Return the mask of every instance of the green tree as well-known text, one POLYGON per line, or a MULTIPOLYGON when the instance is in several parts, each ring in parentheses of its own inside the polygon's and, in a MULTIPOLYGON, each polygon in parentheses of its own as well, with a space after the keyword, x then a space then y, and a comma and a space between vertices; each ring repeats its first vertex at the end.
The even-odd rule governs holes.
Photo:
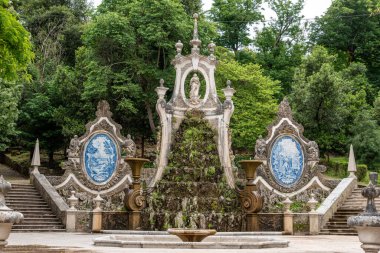
MULTIPOLYGON (((99 13, 88 26, 83 37, 85 47, 80 50, 80 58, 83 62, 85 76, 83 97, 86 101, 96 104, 98 99, 108 99, 124 125, 133 127, 133 132, 142 137, 149 137, 156 129, 155 118, 153 109, 156 101, 156 95, 154 90, 158 85, 159 78, 165 78, 169 86, 173 81, 174 73, 169 61, 175 56, 174 44, 180 39, 185 42, 190 40, 192 28, 192 18, 187 15, 180 0, 171 1, 156 0, 152 1, 104 1, 99 8, 99 13)), ((184 52, 188 52, 189 48, 185 45, 184 52)), ((201 36, 204 31, 201 24, 201 36)))
POLYGON ((352 121, 364 110, 369 109, 365 99, 366 95, 364 87, 366 82, 365 73, 357 70, 363 69, 363 66, 352 65, 340 71, 335 67, 337 60, 336 55, 330 55, 325 48, 318 46, 313 49, 311 54, 305 58, 295 74, 293 92, 290 96, 294 112, 297 119, 305 128, 305 134, 308 138, 316 140, 320 147, 322 152, 326 154, 331 153, 344 152, 349 144, 349 140, 355 133, 352 129, 352 121), (359 79, 363 84, 357 83, 359 79))
POLYGON ((196 13, 200 14, 202 11, 202 1, 200 0, 181 0, 181 2, 183 5, 186 12, 189 16, 191 16, 195 13, 196 13))
POLYGON ((231 124, 233 143, 234 149, 251 150, 254 148, 254 141, 261 135, 265 134, 265 128, 273 119, 277 110, 277 101, 275 97, 279 91, 279 83, 264 75, 262 70, 259 65, 250 63, 248 64, 241 64, 234 59, 234 54, 219 46, 217 49, 219 64, 216 73, 216 79, 219 89, 224 88, 226 80, 231 80, 233 88, 236 90, 233 100, 235 106, 235 110, 231 120, 231 124))
POLYGON ((34 55, 32 51, 32 46, 29 39, 29 34, 17 19, 11 7, 9 7, 9 0, 0 0, 0 85, 0 134, 0 151, 2 151, 6 148, 10 141, 10 137, 16 135, 15 126, 19 111, 17 107, 21 91, 21 86, 17 84, 17 81, 27 78, 27 67, 34 55))
POLYGON ((18 79, 20 74, 26 74, 26 69, 33 56, 32 47, 29 38, 29 34, 17 19, 15 15, 12 12, 9 6, 9 0, 0 0, 0 50, 1 54, 0 61, 0 78, 4 81, 14 81, 18 79))
POLYGON ((259 9, 262 2, 261 0, 214 0, 211 10, 210 16, 213 21, 217 23, 218 31, 220 35, 217 40, 218 45, 224 46, 232 50, 236 53, 242 46, 246 46, 252 41, 249 37, 249 25, 253 24, 262 18, 259 9))
POLYGON ((299 0, 296 2, 289 0, 269 0, 269 6, 276 15, 276 18, 272 18, 268 25, 265 24, 263 29, 258 31, 254 42, 257 52, 254 61, 263 67, 265 75, 269 75, 272 79, 281 81, 282 95, 288 95, 290 92, 295 68, 301 64, 301 60, 306 51, 306 48, 303 28, 305 24, 300 23, 303 17, 301 14, 304 4, 304 0, 299 0))
POLYGON ((332 52, 338 55, 341 61, 348 63, 359 61, 365 63, 368 70, 367 74, 371 82, 380 88, 380 73, 379 69, 380 65, 380 16, 377 8, 378 0, 335 0, 331 5, 324 16, 316 20, 311 38, 315 42, 326 47, 332 52))

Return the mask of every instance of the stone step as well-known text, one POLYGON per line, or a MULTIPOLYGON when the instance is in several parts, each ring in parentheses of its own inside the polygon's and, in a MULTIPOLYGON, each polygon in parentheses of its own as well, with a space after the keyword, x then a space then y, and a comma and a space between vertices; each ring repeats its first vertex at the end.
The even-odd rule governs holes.
POLYGON ((347 223, 345 224, 326 224, 326 226, 329 230, 332 229, 348 229, 351 227, 348 227, 347 223))
POLYGON ((60 220, 57 218, 50 218, 44 217, 46 218, 24 218, 23 222, 22 223, 22 224, 39 223, 60 223, 60 220))
POLYGON ((14 224, 12 228, 12 232, 63 232, 65 231, 64 227, 61 222, 53 213, 51 209, 47 203, 33 186, 29 184, 30 185, 13 184, 12 189, 5 197, 7 206, 12 209, 19 212, 23 213, 24 217, 24 221, 20 224, 14 224))
POLYGON ((39 193, 26 193, 28 194, 23 193, 19 193, 11 192, 6 195, 7 198, 15 198, 19 197, 22 198, 33 197, 33 198, 37 197, 41 197, 39 193))
POLYGON ((355 233, 357 234, 356 230, 352 228, 339 228, 337 229, 321 229, 320 233, 321 232, 337 233, 355 233))
POLYGON ((37 222, 38 221, 33 222, 29 222, 24 220, 23 222, 19 224, 15 224, 14 226, 38 226, 51 226, 55 227, 59 226, 59 227, 63 226, 60 222, 56 221, 47 221, 41 220, 37 222))
POLYGON ((51 228, 35 229, 18 229, 20 228, 14 229, 12 227, 12 232, 65 232, 67 231, 63 228, 51 228))
POLYGON ((349 236, 357 236, 357 235, 356 231, 355 233, 345 232, 331 232, 333 233, 327 232, 319 232, 319 235, 334 235, 349 236))
POLYGON ((59 225, 52 224, 54 225, 46 224, 14 224, 12 227, 12 228, 17 229, 64 229, 63 225, 61 224, 62 225, 57 224, 59 225))

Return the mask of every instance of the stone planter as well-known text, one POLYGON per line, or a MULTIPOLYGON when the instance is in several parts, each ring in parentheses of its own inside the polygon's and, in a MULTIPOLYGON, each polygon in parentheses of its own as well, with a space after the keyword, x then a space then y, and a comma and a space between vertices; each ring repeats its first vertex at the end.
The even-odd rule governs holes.
POLYGON ((5 246, 6 244, 7 246, 7 240, 9 236, 12 226, 15 223, 19 223, 23 220, 23 216, 21 212, 16 212, 9 208, 5 205, 5 196, 11 188, 11 184, 8 182, 4 180, 3 176, 0 176, 0 248, 5 246))
POLYGON ((380 250, 380 215, 377 211, 374 203, 374 199, 380 195, 380 190, 376 188, 377 177, 377 173, 371 173, 370 176, 371 181, 368 187, 364 188, 362 191, 362 195, 367 198, 367 203, 366 210, 362 213, 357 216, 350 217, 347 221, 348 225, 357 229, 359 238, 363 245, 361 246, 366 253, 378 253, 380 250))

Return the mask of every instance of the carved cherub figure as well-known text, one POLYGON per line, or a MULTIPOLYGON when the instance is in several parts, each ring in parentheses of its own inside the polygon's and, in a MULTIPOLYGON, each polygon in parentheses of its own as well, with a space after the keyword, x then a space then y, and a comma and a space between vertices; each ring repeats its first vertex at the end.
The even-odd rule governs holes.
POLYGON ((136 153, 136 146, 135 142, 131 139, 131 135, 129 134, 128 133, 127 138, 124 143, 123 147, 126 153, 126 157, 134 157, 136 153))
POLYGON ((68 157, 79 157, 80 146, 80 142, 78 136, 76 135, 71 139, 69 148, 67 149, 68 157))
POLYGON ((255 149, 255 158, 260 159, 266 158, 266 142, 260 135, 256 142, 255 149))
POLYGON ((317 143, 314 141, 310 141, 308 145, 308 148, 309 160, 318 160, 319 154, 319 149, 317 143))

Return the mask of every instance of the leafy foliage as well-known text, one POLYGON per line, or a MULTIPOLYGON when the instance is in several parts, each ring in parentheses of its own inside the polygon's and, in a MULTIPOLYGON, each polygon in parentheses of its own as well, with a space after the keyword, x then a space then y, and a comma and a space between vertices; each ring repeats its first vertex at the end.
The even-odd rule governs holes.
POLYGON ((29 39, 29 34, 17 19, 15 15, 12 12, 8 0, 1 0, 0 5, 0 86, 0 151, 3 151, 9 143, 11 137, 16 135, 15 124, 19 113, 17 106, 20 98, 21 86, 17 84, 17 81, 28 78, 27 71, 27 67, 34 55, 32 51, 32 46, 29 39))
POLYGON ((29 34, 17 19, 15 15, 8 9, 9 0, 2 0, 0 3, 0 49, 1 53, 0 62, 0 80, 9 81, 13 81, 17 79, 19 74, 26 74, 26 67, 32 59, 34 55, 32 51, 32 47, 29 38, 29 34))
POLYGON ((348 136, 352 136, 355 134, 352 130, 352 121, 356 117, 364 110, 368 109, 365 98, 366 97, 365 86, 367 82, 365 76, 365 72, 352 70, 364 69, 354 64, 340 71, 335 68, 337 57, 329 54, 325 48, 316 46, 308 57, 304 59, 302 64, 296 72, 293 92, 290 97, 296 118, 305 126, 305 134, 308 138, 316 140, 320 147, 322 152, 332 152, 336 151, 343 152, 347 149, 348 143, 348 136), (361 79, 364 83, 356 82, 361 79))
POLYGON ((211 19, 218 24, 218 29, 220 36, 217 40, 218 44, 226 47, 236 52, 243 46, 247 46, 251 41, 248 36, 249 34, 249 26, 262 18, 262 16, 259 10, 262 0, 214 0, 211 11, 211 19))
POLYGON ((282 91, 282 95, 288 95, 290 92, 295 68, 301 64, 301 60, 306 51, 306 45, 304 35, 304 31, 301 20, 304 17, 300 14, 304 5, 304 0, 299 0, 293 3, 291 0, 270 0, 269 5, 276 15, 276 18, 271 20, 268 26, 265 24, 263 29, 258 31, 254 43, 257 49, 257 52, 254 59, 255 62, 263 67, 265 75, 272 77, 272 79, 281 81, 282 91))
POLYGON ((263 71, 260 66, 252 63, 246 64, 242 64, 236 61, 233 54, 225 49, 218 47, 217 52, 220 63, 216 72, 216 80, 220 87, 228 80, 232 80, 232 85, 236 91, 233 98, 235 109, 234 113, 232 117, 230 126, 232 130, 233 147, 237 149, 252 150, 254 146, 254 141, 265 132, 265 127, 272 121, 277 109, 277 102, 275 97, 279 90, 279 83, 270 79, 269 77, 264 76, 263 71))
POLYGON ((380 17, 377 6, 378 0, 335 0, 331 5, 324 16, 320 18, 316 21, 312 35, 312 40, 319 44, 324 46, 329 49, 334 53, 338 54, 342 61, 349 62, 359 61, 365 63, 368 70, 368 76, 372 83, 376 84, 377 88, 380 88, 379 68, 380 64, 380 17))

